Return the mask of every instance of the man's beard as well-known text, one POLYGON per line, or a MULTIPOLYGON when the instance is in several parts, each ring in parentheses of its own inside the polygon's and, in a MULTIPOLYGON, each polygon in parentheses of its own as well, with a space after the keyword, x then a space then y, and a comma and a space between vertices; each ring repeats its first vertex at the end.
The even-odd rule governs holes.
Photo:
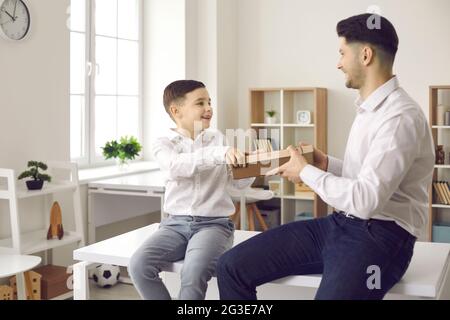
POLYGON ((347 88, 352 89, 360 89, 361 86, 356 83, 356 80, 355 82, 353 78, 353 80, 349 78, 350 79, 347 79, 345 84, 347 88))
POLYGON ((345 82, 346 87, 352 89, 353 88, 352 85, 351 80, 346 80, 346 84, 345 82))

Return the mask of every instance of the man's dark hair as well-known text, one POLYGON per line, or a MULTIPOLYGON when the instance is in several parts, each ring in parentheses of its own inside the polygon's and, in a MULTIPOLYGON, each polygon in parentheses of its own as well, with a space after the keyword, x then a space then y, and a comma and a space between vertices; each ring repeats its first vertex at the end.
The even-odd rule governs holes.
POLYGON ((385 56, 393 63, 398 49, 399 40, 395 29, 391 22, 385 18, 379 15, 366 13, 350 17, 339 22, 336 27, 338 36, 345 38, 347 43, 352 43, 357 42, 370 44, 383 51, 385 56))
POLYGON ((205 85, 201 82, 193 80, 178 80, 171 83, 165 88, 163 96, 163 103, 167 113, 171 116, 169 108, 172 103, 182 104, 186 94, 200 88, 205 88, 205 85))

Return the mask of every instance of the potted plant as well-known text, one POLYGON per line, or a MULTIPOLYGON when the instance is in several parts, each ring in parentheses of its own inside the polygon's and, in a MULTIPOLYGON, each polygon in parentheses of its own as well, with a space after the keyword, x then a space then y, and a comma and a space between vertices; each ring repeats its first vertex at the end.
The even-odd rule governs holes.
POLYGON ((266 119, 266 123, 269 124, 275 124, 276 122, 276 111, 274 110, 268 110, 270 111, 266 111, 267 116, 266 119))
POLYGON ((40 173, 39 170, 40 169, 44 171, 48 169, 47 165, 45 163, 37 161, 29 161, 27 165, 29 169, 23 172, 19 175, 18 180, 30 177, 34 179, 26 181, 27 188, 30 190, 38 190, 42 189, 44 181, 51 182, 51 177, 46 174, 40 173))
POLYGON ((118 163, 122 168, 126 164, 128 160, 133 160, 137 156, 142 149, 142 147, 135 137, 132 136, 130 137, 125 136, 120 138, 120 143, 114 140, 107 142, 103 148, 102 148, 105 159, 110 159, 112 158, 117 159, 118 163))

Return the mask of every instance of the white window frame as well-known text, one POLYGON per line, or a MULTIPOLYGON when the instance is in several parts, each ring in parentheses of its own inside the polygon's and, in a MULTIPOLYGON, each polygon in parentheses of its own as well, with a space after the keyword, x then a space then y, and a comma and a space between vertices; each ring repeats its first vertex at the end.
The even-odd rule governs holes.
MULTIPOLYGON (((84 96, 85 104, 85 124, 84 151, 85 157, 72 158, 71 160, 77 163, 80 168, 87 168, 98 167, 115 164, 115 160, 106 160, 101 156, 97 156, 95 151, 95 78, 97 71, 97 65, 95 59, 95 4, 95 0, 85 0, 86 15, 85 16, 85 56, 86 60, 85 85, 85 92, 84 96)), ((138 136, 137 138, 141 145, 144 145, 143 140, 143 57, 144 52, 143 47, 143 21, 144 11, 143 0, 138 0, 139 10, 139 25, 138 29, 139 33, 138 40, 139 46, 138 71, 139 69, 138 90, 138 136)), ((140 154, 133 162, 142 160, 143 156, 142 150, 140 154)), ((116 97, 125 96, 117 94, 116 97)), ((69 32, 78 32, 71 30, 69 32)))

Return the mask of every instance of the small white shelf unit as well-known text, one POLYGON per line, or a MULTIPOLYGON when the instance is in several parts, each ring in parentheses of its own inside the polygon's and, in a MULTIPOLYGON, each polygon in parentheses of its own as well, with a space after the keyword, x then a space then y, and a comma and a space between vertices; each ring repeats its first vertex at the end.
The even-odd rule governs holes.
MULTIPOLYGON (((52 183, 45 182, 42 190, 28 190, 22 181, 17 181, 17 177, 14 169, 0 168, 0 200, 8 202, 9 208, 9 216, 11 233, 10 237, 6 238, 0 239, 0 254, 28 254, 30 255, 45 252, 45 263, 51 263, 48 258, 52 256, 51 250, 60 247, 75 243, 80 247, 85 245, 84 228, 81 209, 81 203, 77 164, 66 162, 47 162, 48 166, 47 172, 52 178, 52 183), (68 192, 72 193, 75 230, 69 230, 65 229, 62 240, 54 239, 47 240, 47 229, 42 229, 26 232, 21 231, 21 221, 26 220, 26 212, 19 212, 19 201, 25 199, 41 197, 45 199, 44 225, 49 225, 50 221, 50 209, 53 202, 53 195, 64 192, 68 192)), ((70 292, 54 299, 66 299, 70 297, 72 293, 70 292)))

